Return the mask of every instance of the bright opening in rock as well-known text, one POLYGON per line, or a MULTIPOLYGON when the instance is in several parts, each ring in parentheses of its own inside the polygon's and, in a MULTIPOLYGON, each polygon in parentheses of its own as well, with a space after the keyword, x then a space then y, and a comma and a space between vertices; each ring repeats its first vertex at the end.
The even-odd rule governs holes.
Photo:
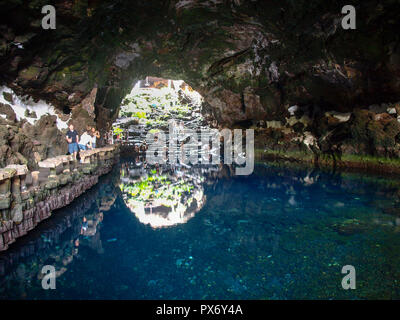
POLYGON ((144 144, 146 133, 160 130, 167 131, 170 121, 185 128, 197 130, 206 125, 201 113, 201 108, 203 101, 201 95, 182 80, 175 80, 152 77, 149 76, 144 79, 137 82, 130 93, 122 100, 118 117, 113 126, 114 139, 121 142, 122 145, 139 148, 144 144))
POLYGON ((150 141, 146 141, 146 133, 160 130, 167 132, 171 122, 178 126, 198 130, 205 126, 205 122, 201 114, 201 108, 203 101, 202 96, 182 80, 175 80, 152 77, 148 77, 137 82, 130 93, 123 99, 117 120, 113 126, 114 140, 121 143, 125 151, 135 156, 135 162, 127 162, 121 169, 121 181, 120 188, 127 206, 141 223, 149 225, 154 228, 166 227, 184 223, 194 216, 202 207, 205 201, 201 170, 197 171, 186 172, 186 167, 181 168, 157 166, 153 168, 147 166, 143 150, 150 141))

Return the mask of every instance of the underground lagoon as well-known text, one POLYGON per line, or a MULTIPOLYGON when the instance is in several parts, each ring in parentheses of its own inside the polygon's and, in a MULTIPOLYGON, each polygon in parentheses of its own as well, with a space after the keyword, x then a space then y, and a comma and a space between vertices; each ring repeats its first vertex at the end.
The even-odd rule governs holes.
POLYGON ((398 1, 356 1, 345 5, 340 1, 182 0, 160 1, 89 0, 21 1, 0 1, 0 300, 80 299, 189 300, 400 299, 400 197, 400 59, 398 1))

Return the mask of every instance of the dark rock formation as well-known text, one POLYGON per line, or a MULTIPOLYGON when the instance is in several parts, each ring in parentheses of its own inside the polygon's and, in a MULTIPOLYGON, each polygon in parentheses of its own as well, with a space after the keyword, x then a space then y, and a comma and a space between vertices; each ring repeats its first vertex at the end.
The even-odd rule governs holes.
POLYGON ((27 164, 30 169, 36 169, 40 160, 56 156, 61 154, 65 154, 67 149, 67 143, 63 135, 57 127, 56 122, 56 116, 44 115, 33 125, 26 121, 16 121, 15 114, 11 107, 6 105, 0 105, 0 114, 4 111, 8 118, 4 119, 0 118, 0 167, 4 167, 10 164, 27 164))
POLYGON ((372 0, 352 1, 357 11, 357 30, 344 30, 341 26, 341 8, 347 3, 343 1, 302 0, 292 1, 193 0, 111 1, 79 0, 75 1, 59 0, 53 1, 57 11, 57 30, 45 30, 41 29, 41 8, 46 1, 11 1, 1 1, 0 80, 20 95, 25 94, 48 101, 63 112, 72 114, 71 121, 79 127, 84 123, 95 123, 103 130, 108 129, 115 118, 121 101, 136 80, 150 75, 173 79, 183 79, 204 96, 206 103, 203 110, 208 119, 219 126, 254 126, 260 121, 281 121, 282 126, 288 127, 289 107, 297 105, 300 113, 311 108, 309 127, 296 124, 291 133, 267 124, 269 131, 264 137, 272 135, 272 140, 266 140, 266 144, 285 141, 305 149, 330 155, 336 152, 364 152, 374 155, 397 156, 396 138, 399 131, 395 120, 373 120, 374 115, 363 115, 363 110, 373 103, 392 103, 400 100, 400 50, 398 33, 400 5, 397 1, 388 0, 378 3, 372 0), (357 109, 349 123, 356 126, 367 121, 368 127, 355 132, 323 115, 328 111, 351 112, 357 109), (361 142, 355 150, 350 150, 356 141, 361 142), (300 134, 300 141, 291 139, 300 134), (315 139, 316 147, 309 141, 315 139))

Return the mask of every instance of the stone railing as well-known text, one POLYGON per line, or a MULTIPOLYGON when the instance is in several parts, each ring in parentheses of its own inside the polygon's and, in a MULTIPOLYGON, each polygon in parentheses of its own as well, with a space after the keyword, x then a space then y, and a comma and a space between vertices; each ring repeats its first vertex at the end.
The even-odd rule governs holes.
POLYGON ((0 169, 0 251, 6 250, 11 243, 31 230, 41 221, 49 217, 54 210, 67 205, 84 192, 98 182, 98 177, 110 171, 118 158, 119 152, 118 146, 114 145, 80 152, 81 162, 75 161, 71 155, 62 155, 39 162, 39 171, 29 171, 26 165, 10 165, 5 168, 0 169))

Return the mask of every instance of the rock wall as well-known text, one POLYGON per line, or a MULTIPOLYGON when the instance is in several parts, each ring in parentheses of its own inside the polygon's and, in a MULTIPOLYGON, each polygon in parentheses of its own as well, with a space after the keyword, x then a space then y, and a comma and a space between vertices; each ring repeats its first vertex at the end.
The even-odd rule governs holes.
POLYGON ((286 154, 301 153, 306 156, 317 161, 329 156, 334 161, 341 161, 342 157, 357 156, 372 156, 378 158, 400 158, 400 102, 392 104, 372 105, 367 109, 356 108, 350 112, 324 111, 316 108, 310 109, 298 107, 294 113, 282 121, 260 121, 254 127, 257 138, 257 148, 267 153, 275 153, 286 154))
POLYGON ((29 169, 34 170, 38 168, 38 163, 43 159, 54 157, 66 153, 67 149, 67 143, 65 139, 65 133, 67 129, 67 123, 72 116, 64 114, 45 102, 40 100, 36 102, 26 97, 17 96, 12 90, 6 87, 1 87, 0 93, 0 167, 4 167, 10 164, 14 164, 27 165, 29 169))
POLYGON ((0 251, 6 250, 11 243, 31 230, 41 221, 51 216, 53 210, 60 208, 69 204, 75 199, 98 182, 98 177, 110 171, 116 160, 119 150, 117 146, 111 146, 81 152, 81 164, 73 160, 72 156, 63 156, 47 159, 39 163, 40 170, 29 172, 26 165, 10 165, 0 171, 0 251))
MULTIPOLYGON (((118 1, 58 0, 53 2, 57 12, 57 30, 42 30, 41 25, 41 8, 45 1, 1 1, 0 81, 20 95, 28 94, 36 99, 44 99, 69 116, 77 127, 92 121, 102 130, 109 128, 117 115, 121 101, 137 80, 149 75, 172 79, 183 79, 202 95, 206 101, 203 111, 209 122, 218 127, 249 127, 260 121, 283 121, 290 116, 289 110, 292 106, 347 113, 357 109, 366 110, 370 104, 393 103, 400 100, 400 39, 398 34, 400 5, 398 1, 388 0, 378 3, 372 0, 358 0, 351 2, 357 12, 357 30, 344 30, 341 26, 341 8, 348 3, 338 0, 326 2, 322 0, 270 1, 223 0, 219 1, 191 0, 118 1)), ((312 116, 312 121, 319 125, 320 118, 312 116)))

